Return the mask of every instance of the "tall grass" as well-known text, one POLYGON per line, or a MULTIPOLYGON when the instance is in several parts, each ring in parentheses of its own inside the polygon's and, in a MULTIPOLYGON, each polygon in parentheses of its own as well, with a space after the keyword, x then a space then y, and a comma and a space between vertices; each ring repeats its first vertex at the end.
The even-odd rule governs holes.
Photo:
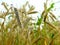
POLYGON ((56 22, 56 23, 55 22, 55 20, 57 20, 55 16, 51 10, 54 8, 54 3, 51 4, 49 8, 47 8, 47 0, 44 4, 44 9, 42 13, 41 14, 41 18, 38 18, 37 23, 33 23, 30 21, 33 21, 32 17, 29 17, 30 14, 34 14, 39 12, 33 10, 35 9, 33 5, 31 7, 27 1, 26 4, 25 4, 19 9, 18 9, 14 7, 10 7, 9 9, 4 1, 2 4, 6 10, 8 12, 5 12, 1 13, 1 14, 0 18, 4 19, 3 23, 1 24, 0 25, 1 26, 0 31, 0 45, 60 45, 60 37, 59 33, 60 35, 59 26, 55 24, 57 23, 58 25, 59 23, 56 22), (6 20, 6 16, 10 15, 9 19, 11 16, 12 18, 11 20, 7 20, 9 21, 5 26, 6 20), (27 12, 26 7, 27 5, 29 9, 27 12), (42 30, 40 27, 42 23, 43 25, 42 30), (53 21, 48 21, 51 20, 53 21))

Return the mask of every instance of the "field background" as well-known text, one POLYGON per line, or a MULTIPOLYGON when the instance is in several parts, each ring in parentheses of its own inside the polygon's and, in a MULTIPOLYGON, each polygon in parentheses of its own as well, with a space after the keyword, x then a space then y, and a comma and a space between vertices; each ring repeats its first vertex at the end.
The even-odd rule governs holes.
POLYGON ((58 0, 0 0, 0 45, 60 45, 60 7, 59 4, 60 6, 60 1, 58 0))

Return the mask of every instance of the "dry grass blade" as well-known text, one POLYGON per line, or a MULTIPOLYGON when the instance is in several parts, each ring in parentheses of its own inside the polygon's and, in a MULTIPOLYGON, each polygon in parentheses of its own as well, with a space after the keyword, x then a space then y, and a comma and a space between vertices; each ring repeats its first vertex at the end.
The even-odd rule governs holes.
POLYGON ((3 14, 4 13, 0 12, 0 18, 4 18, 3 14))
POLYGON ((32 45, 37 42, 39 42, 37 41, 43 38, 39 37, 37 39, 33 40, 32 45))
POLYGON ((24 6, 27 6, 29 4, 28 0, 24 6))
POLYGON ((54 29, 58 30, 58 28, 54 25, 48 22, 44 22, 46 23, 54 29))
POLYGON ((6 16, 7 15, 8 15, 9 10, 8 12, 4 12, 0 14, 1 15, 0 18, 5 18, 6 16))
POLYGON ((8 12, 8 9, 5 2, 2 2, 2 4, 5 8, 8 12))
POLYGON ((52 39, 49 45, 53 45, 53 41, 52 39))
POLYGON ((29 11, 33 11, 35 8, 33 5, 28 8, 30 8, 29 11))
POLYGON ((39 36, 38 38, 33 40, 32 43, 32 45, 35 43, 36 43, 40 40, 42 39, 45 40, 45 37, 39 36))
POLYGON ((46 21, 48 13, 47 10, 47 3, 48 2, 44 3, 44 9, 45 11, 44 22, 46 21))
POLYGON ((44 3, 44 7, 45 13, 47 11, 47 7, 46 3, 44 3))
POLYGON ((55 21, 53 17, 50 15, 49 15, 52 20, 55 21))
POLYGON ((12 12, 6 11, 8 12, 4 12, 0 14, 1 15, 0 18, 4 18, 8 15, 10 14, 14 14, 14 12, 12 12))
POLYGON ((44 22, 46 22, 47 16, 48 15, 47 13, 44 17, 44 22))
POLYGON ((44 44, 47 45, 47 41, 45 39, 44 44))
POLYGON ((43 16, 45 14, 45 10, 44 10, 41 15, 43 16))
POLYGON ((17 26, 17 24, 16 24, 12 26, 12 29, 15 29, 17 26))
POLYGON ((49 12, 53 18, 57 19, 55 15, 51 12, 49 12))
POLYGON ((36 11, 33 11, 29 12, 26 13, 30 14, 34 14, 39 12, 36 11))
POLYGON ((48 2, 48 1, 49 0, 46 0, 46 6, 48 2))

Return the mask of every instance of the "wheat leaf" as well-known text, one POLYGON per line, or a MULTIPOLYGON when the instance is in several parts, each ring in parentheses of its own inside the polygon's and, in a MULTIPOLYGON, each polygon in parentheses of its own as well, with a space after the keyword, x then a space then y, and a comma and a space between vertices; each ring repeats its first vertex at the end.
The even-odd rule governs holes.
POLYGON ((55 15, 51 12, 49 12, 54 19, 57 19, 55 15))

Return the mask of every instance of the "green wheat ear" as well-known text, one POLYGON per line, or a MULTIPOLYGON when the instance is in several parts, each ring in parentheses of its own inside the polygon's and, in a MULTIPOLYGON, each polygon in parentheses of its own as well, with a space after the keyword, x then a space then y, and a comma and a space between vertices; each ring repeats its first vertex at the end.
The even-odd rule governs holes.
POLYGON ((53 7, 54 9, 54 4, 56 3, 52 3, 48 9, 47 11, 50 11, 53 7))
POLYGON ((54 8, 54 4, 56 3, 52 3, 51 6, 51 8, 54 8))

